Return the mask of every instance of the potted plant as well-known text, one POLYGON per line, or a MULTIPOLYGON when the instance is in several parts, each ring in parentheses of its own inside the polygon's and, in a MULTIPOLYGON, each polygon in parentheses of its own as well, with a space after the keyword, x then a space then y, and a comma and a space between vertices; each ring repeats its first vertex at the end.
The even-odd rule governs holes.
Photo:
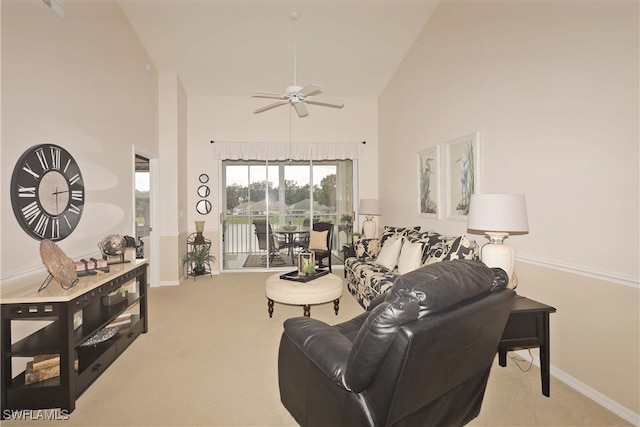
POLYGON ((205 245, 200 246, 196 246, 193 250, 189 252, 183 257, 182 262, 183 266, 188 264, 192 269, 191 273, 194 275, 201 275, 206 273, 206 269, 205 265, 211 262, 215 262, 215 257, 210 254, 209 247, 205 245))
POLYGON ((314 263, 311 260, 307 260, 303 268, 303 271, 307 277, 308 277, 312 276, 315 272, 315 267, 314 263))
POLYGON ((340 223, 342 223, 338 226, 338 230, 345 233, 345 238, 344 242, 347 244, 351 244, 352 240, 352 230, 353 232, 352 216, 347 214, 343 214, 340 218, 340 223))

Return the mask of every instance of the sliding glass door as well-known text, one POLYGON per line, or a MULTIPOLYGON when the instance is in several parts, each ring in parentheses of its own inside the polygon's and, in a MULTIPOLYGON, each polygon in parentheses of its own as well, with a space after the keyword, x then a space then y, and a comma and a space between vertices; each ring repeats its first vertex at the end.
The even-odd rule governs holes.
POLYGON ((334 224, 333 250, 337 253, 348 238, 338 226, 346 216, 351 216, 353 211, 353 164, 351 160, 334 161, 223 161, 223 173, 222 188, 224 212, 223 231, 223 269, 290 267, 297 248, 293 239, 303 237, 285 233, 278 235, 283 226, 295 225, 298 231, 308 230, 314 222, 328 222, 334 224), (266 235, 261 235, 256 223, 267 225, 266 235))

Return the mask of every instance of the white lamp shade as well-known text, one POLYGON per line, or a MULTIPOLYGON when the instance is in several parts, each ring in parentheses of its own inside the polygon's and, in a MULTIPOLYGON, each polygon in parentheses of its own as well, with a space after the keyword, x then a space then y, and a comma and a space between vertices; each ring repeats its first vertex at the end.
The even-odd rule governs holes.
POLYGON ((367 216, 380 216, 380 204, 379 200, 375 199, 360 199, 359 210, 359 214, 367 216))
POLYGON ((504 232, 509 233, 524 232, 528 232, 528 220, 525 197, 523 194, 473 194, 471 198, 469 212, 467 220, 467 228, 471 230, 504 232))

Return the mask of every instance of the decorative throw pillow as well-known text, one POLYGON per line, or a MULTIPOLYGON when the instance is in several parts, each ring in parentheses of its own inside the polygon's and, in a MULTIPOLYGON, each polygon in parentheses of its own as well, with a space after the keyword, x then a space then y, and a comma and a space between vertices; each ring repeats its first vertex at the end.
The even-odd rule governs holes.
POLYGON ((378 264, 388 269, 388 270, 392 270, 396 267, 400 253, 402 245, 402 238, 388 238, 382 246, 380 251, 375 261, 378 264))
POLYGON ((425 264, 430 250, 431 246, 439 241, 440 234, 432 231, 411 231, 407 234, 406 238, 409 242, 414 243, 420 243, 422 246, 422 253, 421 264, 425 264))
POLYGON ((405 237, 410 239, 414 239, 414 240, 422 238, 422 236, 429 235, 427 234, 431 231, 421 231, 420 228, 416 229, 415 228, 411 228, 407 230, 405 237))
POLYGON ((464 235, 462 235, 454 240, 449 251, 444 260, 466 259, 471 260, 478 260, 480 250, 478 244, 473 240, 471 240, 464 235))
POLYGON ((384 245, 385 241, 390 238, 401 238, 407 235, 408 231, 416 231, 420 230, 420 226, 408 227, 404 227, 384 226, 383 232, 380 238, 380 245, 384 245))
POLYGON ((375 238, 369 239, 361 239, 357 241, 354 245, 354 250, 356 254, 356 257, 360 258, 375 259, 380 251, 380 243, 379 239, 375 238))
POLYGON ((399 274, 404 274, 414 270, 421 266, 422 255, 423 245, 420 243, 412 243, 406 240, 402 245, 402 246, 398 262, 398 270, 399 274))
POLYGON ((452 245, 456 238, 457 237, 453 237, 441 235, 431 236, 432 237, 429 248, 427 254, 425 265, 429 265, 437 262, 441 262, 446 260, 452 245))
POLYGON ((314 250, 327 251, 327 238, 328 230, 323 231, 319 231, 311 230, 310 232, 310 236, 308 248, 310 250, 314 250))

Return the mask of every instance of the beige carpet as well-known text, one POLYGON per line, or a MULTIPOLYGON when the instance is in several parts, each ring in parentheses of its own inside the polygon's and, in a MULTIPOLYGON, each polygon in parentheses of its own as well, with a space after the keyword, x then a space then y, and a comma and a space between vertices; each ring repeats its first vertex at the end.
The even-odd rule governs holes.
MULTIPOLYGON (((276 303, 273 318, 268 317, 263 281, 272 273, 229 273, 212 277, 204 276, 175 287, 151 288, 150 294, 149 332, 139 337, 129 348, 76 402, 76 408, 68 420, 52 421, 2 421, 3 426, 291 426, 296 423, 280 403, 277 382, 277 349, 284 319, 302 315, 302 308, 276 303)), ((469 424, 475 426, 629 426, 625 421, 553 378, 551 382, 551 398, 545 398, 540 391, 539 370, 534 367, 528 372, 523 372, 510 360, 506 369, 494 364, 480 417, 469 424)), ((346 292, 341 301, 339 316, 334 315, 332 303, 311 307, 311 316, 332 324, 346 320, 363 311, 354 299, 346 292)))

